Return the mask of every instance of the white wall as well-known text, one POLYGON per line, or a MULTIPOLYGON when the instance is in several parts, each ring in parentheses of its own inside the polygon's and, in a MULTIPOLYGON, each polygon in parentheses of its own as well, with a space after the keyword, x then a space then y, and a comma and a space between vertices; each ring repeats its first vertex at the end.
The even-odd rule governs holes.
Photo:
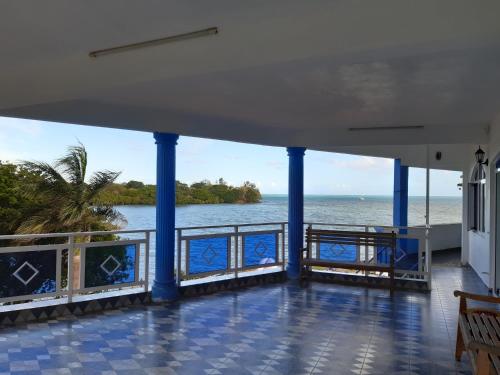
MULTIPOLYGON (((490 288, 495 289, 495 245, 496 205, 496 193, 495 162, 500 154, 500 116, 492 124, 490 128, 488 145, 481 145, 489 160, 489 165, 486 169, 486 176, 487 180, 486 187, 485 214, 485 232, 479 232, 469 231, 464 233, 468 238, 467 244, 469 248, 462 250, 467 253, 462 258, 466 260, 476 272, 484 283, 490 288)), ((465 167, 464 176, 464 194, 466 195, 467 190, 465 186, 469 179, 471 172, 475 164, 474 153, 478 146, 471 146, 470 155, 470 163, 465 167)), ((467 203, 464 198, 464 227, 467 228, 467 203)))
MULTIPOLYGON (((468 231, 469 242, 468 257, 468 262, 470 265, 476 272, 487 287, 492 287, 490 264, 491 266, 490 253, 490 193, 491 189, 489 184, 490 178, 490 174, 488 168, 485 168, 487 181, 485 189, 485 232, 475 231, 468 231)), ((466 170, 467 179, 464 179, 464 185, 469 183, 470 177, 475 166, 474 154, 477 149, 477 146, 472 146, 469 152, 470 156, 470 162, 466 170)), ((486 145, 480 145, 489 157, 489 147, 486 145)), ((466 203, 462 208, 467 214, 468 206, 466 203)), ((465 221, 464 225, 467 229, 467 224, 465 221)))
POLYGON ((488 171, 490 178, 487 185, 490 191, 489 198, 489 230, 490 234, 489 239, 489 249, 490 287, 494 290, 496 289, 495 284, 495 268, 496 248, 495 244, 496 240, 496 204, 497 206, 496 197, 496 190, 500 188, 496 186, 496 161, 500 159, 500 116, 497 116, 490 129, 490 136, 489 151, 487 155, 489 159, 489 166, 488 171))
POLYGON ((462 223, 454 223, 452 224, 441 224, 433 225, 430 234, 430 246, 433 251, 437 251, 446 249, 457 248, 461 247, 462 243, 462 223))
MULTIPOLYGON (((450 223, 448 224, 441 224, 431 225, 430 240, 430 247, 432 251, 437 251, 455 248, 460 248, 462 245, 462 223, 450 223)), ((422 230, 410 229, 408 231, 409 238, 418 238, 422 236, 422 230)))

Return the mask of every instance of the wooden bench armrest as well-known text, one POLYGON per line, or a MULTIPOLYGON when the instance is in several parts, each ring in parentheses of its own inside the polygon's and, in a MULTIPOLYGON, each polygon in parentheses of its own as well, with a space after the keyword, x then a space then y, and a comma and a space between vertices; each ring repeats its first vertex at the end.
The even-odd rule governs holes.
POLYGON ((485 314, 489 315, 500 316, 500 311, 498 310, 483 308, 467 308, 465 311, 465 313, 474 313, 485 314))
POLYGON ((462 298, 491 303, 495 303, 500 304, 500 298, 498 297, 483 295, 469 293, 457 290, 454 291, 454 296, 457 297, 462 297, 462 298))
POLYGON ((480 350, 486 352, 486 353, 495 355, 500 356, 500 347, 484 343, 480 343, 476 341, 471 341, 473 342, 470 342, 467 349, 472 350, 480 350))

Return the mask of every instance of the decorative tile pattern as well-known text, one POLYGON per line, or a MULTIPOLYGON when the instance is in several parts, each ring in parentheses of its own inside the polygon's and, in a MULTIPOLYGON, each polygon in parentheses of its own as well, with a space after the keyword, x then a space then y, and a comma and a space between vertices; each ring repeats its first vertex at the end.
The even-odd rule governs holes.
POLYGON ((37 294, 51 293, 56 291, 56 276, 57 250, 41 250, 36 252, 36 258, 33 251, 28 251, 5 253, 0 254, 0 297, 16 297, 37 294))
POLYGON ((458 301, 451 295, 454 289, 485 293, 486 289, 471 269, 438 267, 434 271, 433 290, 430 294, 398 290, 391 299, 389 291, 311 282, 307 289, 291 283, 270 284, 239 291, 228 291, 197 298, 184 299, 174 304, 134 306, 78 317, 70 315, 40 323, 0 329, 0 374, 204 374, 470 374, 470 365, 465 355, 461 363, 456 363, 453 356, 457 322, 458 301))
POLYGON ((89 288, 108 285, 130 283, 138 280, 136 272, 136 268, 138 260, 138 244, 119 244, 107 246, 94 246, 86 248, 83 259, 85 264, 84 286, 89 288))
POLYGON ((230 236, 220 236, 218 237, 211 237, 191 239, 187 241, 187 246, 189 249, 186 259, 187 276, 206 273, 208 272, 225 271, 230 267, 230 236))
POLYGON ((222 291, 233 290, 272 283, 281 283, 287 280, 286 272, 275 272, 273 273, 263 274, 245 277, 241 277, 237 279, 229 279, 216 281, 208 283, 198 284, 182 287, 180 289, 180 295, 186 297, 195 297, 222 291))
MULTIPOLYGON (((361 274, 347 273, 310 272, 309 273, 308 279, 315 281, 323 282, 338 283, 348 285, 381 288, 390 288, 390 279, 386 277, 375 277, 365 276, 361 274)), ((407 290, 429 292, 428 287, 426 282, 417 280, 401 279, 395 278, 395 288, 401 290, 407 290)))
POLYGON ((100 267, 108 276, 112 276, 121 265, 122 264, 118 261, 116 259, 113 255, 109 255, 103 263, 101 263, 100 267))
MULTIPOLYGON (((29 309, 0 312, 0 327, 8 326, 26 323, 41 322, 51 319, 66 319, 69 317, 80 316, 86 314, 119 308, 131 305, 141 305, 146 303, 150 303, 151 299, 150 293, 142 293, 123 295, 91 300, 75 302, 68 304, 51 305, 29 309)), ((0 370, 0 375, 3 373, 0 370)))
POLYGON ((31 280, 38 275, 39 271, 32 265, 27 261, 25 261, 13 274, 14 278, 15 277, 22 282, 25 286, 28 285, 31 280), (23 273, 27 276, 23 277, 21 274, 23 273), (28 272, 30 274, 26 274, 26 270, 28 270, 28 272))

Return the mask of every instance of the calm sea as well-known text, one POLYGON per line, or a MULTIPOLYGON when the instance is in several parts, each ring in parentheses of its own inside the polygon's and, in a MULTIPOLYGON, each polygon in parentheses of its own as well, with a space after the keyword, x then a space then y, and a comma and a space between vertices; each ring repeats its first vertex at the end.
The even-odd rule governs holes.
MULTIPOLYGON (((306 196, 304 203, 304 213, 306 222, 384 225, 392 225, 392 197, 386 196, 367 196, 363 197, 343 196, 306 196)), ((176 227, 195 226, 233 224, 274 222, 279 221, 287 221, 287 197, 279 195, 264 195, 261 204, 222 204, 177 206, 176 211, 176 227)), ((458 197, 432 197, 430 201, 430 224, 451 223, 461 222, 462 206, 462 199, 458 197)), ((146 229, 155 228, 155 206, 120 206, 116 208, 128 219, 127 229, 146 229)), ((425 223, 425 197, 409 197, 409 225, 420 225, 425 223)))

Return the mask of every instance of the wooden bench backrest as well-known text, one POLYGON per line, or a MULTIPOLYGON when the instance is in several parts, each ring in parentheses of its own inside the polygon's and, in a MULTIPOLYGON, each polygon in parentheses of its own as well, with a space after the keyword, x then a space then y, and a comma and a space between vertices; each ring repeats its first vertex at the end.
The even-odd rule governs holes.
POLYGON ((347 231, 333 230, 317 229, 307 228, 306 233, 306 240, 308 244, 317 243, 328 243, 352 245, 377 246, 384 247, 395 248, 396 244, 396 236, 394 232, 389 233, 377 232, 347 231))
POLYGON ((349 231, 336 230, 316 229, 310 227, 306 229, 307 257, 312 256, 311 251, 313 243, 321 244, 328 243, 342 245, 351 245, 390 249, 389 262, 392 267, 395 263, 396 241, 396 234, 393 232, 389 233, 379 232, 349 231))

